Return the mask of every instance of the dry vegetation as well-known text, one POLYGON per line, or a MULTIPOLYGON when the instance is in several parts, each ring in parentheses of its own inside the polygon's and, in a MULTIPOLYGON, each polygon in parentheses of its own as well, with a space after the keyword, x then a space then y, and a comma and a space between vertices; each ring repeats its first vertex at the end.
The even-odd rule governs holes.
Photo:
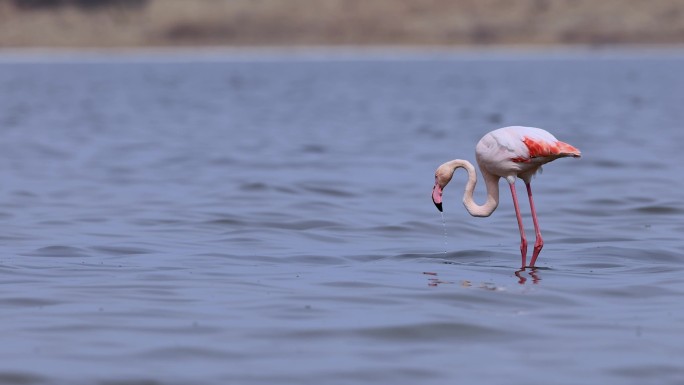
POLYGON ((570 43, 600 44, 617 43, 684 43, 684 1, 674 0, 347 0, 92 0, 0 0, 0 47, 87 47, 206 45, 310 45, 373 44, 394 45, 543 44, 570 43))

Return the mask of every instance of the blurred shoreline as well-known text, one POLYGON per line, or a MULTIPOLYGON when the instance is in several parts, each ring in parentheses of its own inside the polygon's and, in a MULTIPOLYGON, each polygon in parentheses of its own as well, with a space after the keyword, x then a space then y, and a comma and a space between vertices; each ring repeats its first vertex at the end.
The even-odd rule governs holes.
POLYGON ((0 49, 35 48, 105 48, 112 49, 178 47, 262 47, 267 49, 329 46, 340 47, 433 47, 459 49, 471 47, 582 46, 684 44, 684 2, 673 0, 601 0, 444 0, 316 0, 194 0, 0 0, 0 49))
POLYGON ((138 47, 24 47, 0 48, 0 63, 27 62, 136 61, 220 62, 247 61, 281 61, 285 60, 306 61, 336 61, 372 60, 381 61, 404 60, 430 60, 434 59, 455 60, 509 60, 517 58, 528 60, 535 59, 568 59, 597 58, 612 59, 679 57, 684 58, 684 44, 639 44, 596 46, 592 45, 542 45, 519 44, 514 45, 460 46, 426 46, 422 45, 362 46, 264 46, 242 47, 212 46, 188 46, 176 47, 160 46, 138 47))

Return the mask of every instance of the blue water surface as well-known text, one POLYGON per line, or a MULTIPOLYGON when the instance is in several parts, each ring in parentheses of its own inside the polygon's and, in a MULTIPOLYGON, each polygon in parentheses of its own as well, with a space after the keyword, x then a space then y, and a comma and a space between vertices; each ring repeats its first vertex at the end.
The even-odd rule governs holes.
MULTIPOLYGON (((684 182, 681 176, 684 136, 684 53, 677 51, 591 51, 353 52, 325 51, 279 52, 0 54, 0 310, 0 383, 7 384, 503 384, 684 384, 684 277, 684 182), (561 159, 549 164, 532 182, 545 245, 536 270, 520 271, 519 236, 508 188, 501 182, 501 203, 491 218, 470 218, 460 203, 466 176, 460 171, 445 191, 443 218, 429 200, 436 166, 453 158, 474 159, 474 144, 489 130, 508 125, 540 126, 582 150, 582 159, 561 159)), ((521 201, 528 238, 534 239, 527 201, 521 201)), ((484 202, 484 185, 479 184, 475 199, 484 202)))

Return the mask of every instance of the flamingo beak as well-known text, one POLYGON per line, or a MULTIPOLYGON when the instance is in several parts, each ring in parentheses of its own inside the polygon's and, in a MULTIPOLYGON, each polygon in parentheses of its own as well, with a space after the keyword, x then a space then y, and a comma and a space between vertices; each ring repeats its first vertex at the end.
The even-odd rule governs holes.
POLYGON ((433 188, 432 194, 432 198, 433 202, 439 211, 441 212, 443 211, 442 204, 442 187, 436 182, 433 188))

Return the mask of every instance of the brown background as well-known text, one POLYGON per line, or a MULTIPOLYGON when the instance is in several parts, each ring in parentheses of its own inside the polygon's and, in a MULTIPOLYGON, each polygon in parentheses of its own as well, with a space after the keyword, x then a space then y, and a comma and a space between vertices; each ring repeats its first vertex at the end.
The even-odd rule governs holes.
POLYGON ((0 0, 0 47, 110 47, 216 45, 236 46, 257 45, 436 45, 507 44, 543 44, 684 43, 684 1, 674 0, 0 0))

